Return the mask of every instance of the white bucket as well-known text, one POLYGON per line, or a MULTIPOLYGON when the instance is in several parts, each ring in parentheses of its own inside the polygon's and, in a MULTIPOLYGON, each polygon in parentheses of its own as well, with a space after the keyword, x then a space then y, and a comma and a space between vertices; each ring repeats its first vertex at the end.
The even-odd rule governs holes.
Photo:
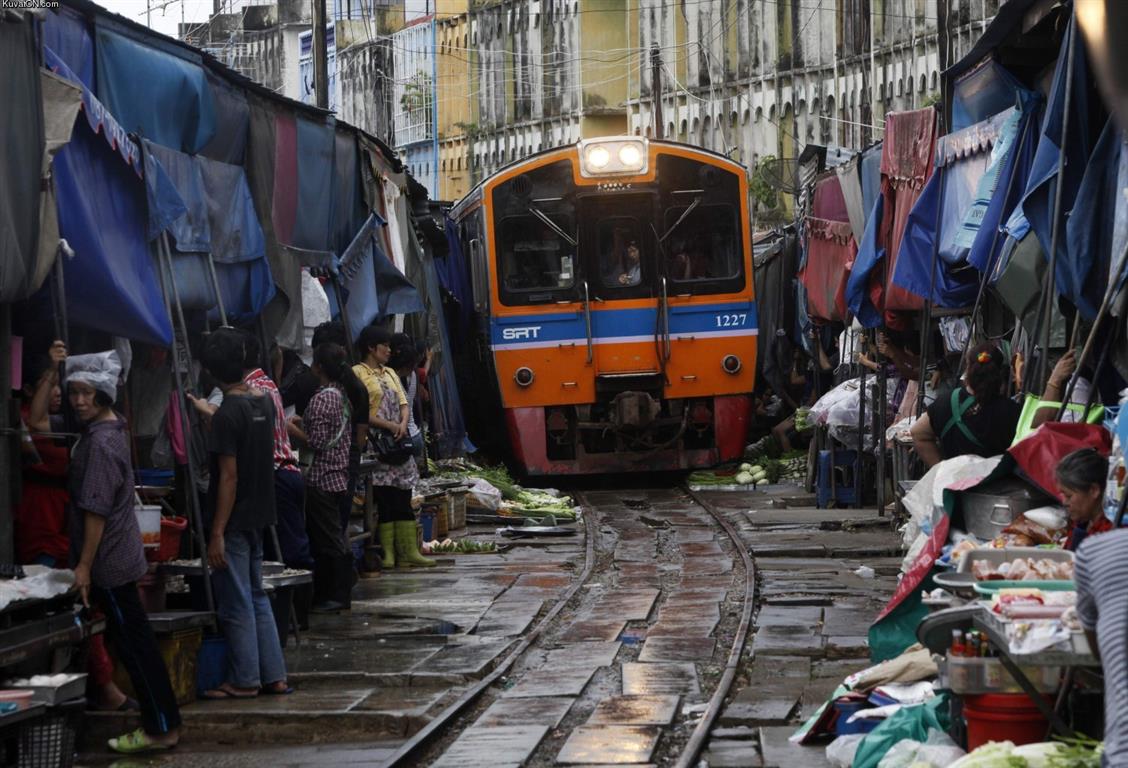
POLYGON ((161 505, 150 505, 136 504, 135 511, 140 530, 142 541, 145 548, 159 548, 161 532, 161 505))

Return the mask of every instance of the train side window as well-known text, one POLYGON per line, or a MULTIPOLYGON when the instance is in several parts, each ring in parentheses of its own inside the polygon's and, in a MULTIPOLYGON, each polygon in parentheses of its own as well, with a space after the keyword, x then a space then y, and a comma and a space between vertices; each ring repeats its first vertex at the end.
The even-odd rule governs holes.
POLYGON ((670 279, 694 292, 709 292, 713 289, 725 290, 733 282, 743 277, 739 230, 733 206, 720 204, 700 204, 695 206, 680 206, 667 209, 664 224, 669 233, 665 251, 667 255, 666 274, 670 279))
MULTIPOLYGON (((575 250, 572 243, 538 217, 531 215, 505 216, 501 221, 498 239, 503 287, 509 293, 525 293, 566 290, 573 288, 575 277, 575 250)), ((552 219, 552 224, 566 234, 574 229, 570 218, 557 214, 552 219)))
POLYGON ((597 233, 597 244, 602 284, 609 288, 637 287, 642 281, 641 235, 639 221, 632 217, 610 217, 602 219, 599 223, 597 233))

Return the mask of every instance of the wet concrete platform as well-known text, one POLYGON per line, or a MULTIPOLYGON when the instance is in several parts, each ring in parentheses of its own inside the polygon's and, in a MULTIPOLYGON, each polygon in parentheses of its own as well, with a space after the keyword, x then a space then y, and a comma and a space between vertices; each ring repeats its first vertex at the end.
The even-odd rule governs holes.
POLYGON ((823 746, 790 745, 788 737, 848 675, 868 666, 868 627, 896 587, 901 543, 888 518, 881 518, 874 509, 815 509, 809 498, 794 489, 767 493, 704 492, 700 494, 736 527, 756 566, 759 604, 745 670, 747 684, 729 700, 703 757, 711 767, 734 765, 789 768, 828 767, 823 746), (875 578, 864 578, 853 572, 863 565, 875 569, 875 578))
MULTIPOLYGON (((434 569, 398 570, 361 579, 354 591, 352 611, 338 615, 312 616, 310 629, 302 633, 300 646, 290 637, 285 652, 290 680, 297 691, 286 697, 261 696, 248 701, 197 701, 181 708, 186 733, 171 765, 253 764, 212 762, 217 753, 235 754, 244 748, 270 765, 379 765, 381 753, 350 749, 349 742, 397 744, 418 730, 476 681, 488 673, 548 605, 555 602, 570 585, 583 560, 583 535, 551 547, 514 546, 505 553, 446 558, 434 569), (342 745, 337 753, 307 746, 320 743, 342 745), (250 749, 259 745, 275 747, 271 750, 250 749)), ((99 713, 88 718, 84 745, 97 763, 105 739, 136 727, 136 716, 99 713)), ((531 750, 551 724, 513 721, 531 750)), ((477 538, 492 534, 492 529, 476 530, 477 538)), ((607 648, 591 649, 605 657, 607 648)))

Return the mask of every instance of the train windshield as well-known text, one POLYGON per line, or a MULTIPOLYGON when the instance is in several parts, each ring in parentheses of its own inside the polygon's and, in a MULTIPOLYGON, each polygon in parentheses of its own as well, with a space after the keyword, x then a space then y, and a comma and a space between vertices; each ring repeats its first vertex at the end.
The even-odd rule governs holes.
POLYGON ((573 203, 561 193, 572 186, 571 164, 563 160, 513 178, 498 186, 494 193, 497 226, 496 241, 499 287, 503 302, 510 305, 541 303, 573 298, 576 278, 577 235, 573 203))
POLYGON ((726 204, 700 204, 696 205, 673 207, 666 210, 664 223, 667 229, 667 275, 675 282, 685 284, 691 291, 693 284, 702 285, 719 281, 728 282, 741 277, 740 239, 734 207, 726 204))
POLYGON ((506 292, 542 291, 572 288, 575 279, 574 264, 575 244, 556 230, 561 229, 566 234, 573 224, 570 218, 558 216, 551 220, 554 228, 535 215, 518 215, 502 218, 498 240, 501 256, 502 282, 506 292))

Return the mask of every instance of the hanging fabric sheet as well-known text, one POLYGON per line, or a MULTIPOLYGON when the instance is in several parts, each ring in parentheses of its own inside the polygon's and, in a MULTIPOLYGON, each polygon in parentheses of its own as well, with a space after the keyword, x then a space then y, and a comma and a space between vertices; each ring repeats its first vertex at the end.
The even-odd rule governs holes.
POLYGON ((855 241, 860 240, 865 228, 865 213, 860 174, 861 155, 857 154, 847 161, 839 165, 835 169, 838 177, 847 210, 848 218, 852 228, 855 241))
POLYGON ((847 280, 845 299, 850 312, 864 328, 876 328, 882 326, 883 320, 879 307, 873 303, 869 287, 871 275, 884 262, 885 250, 878 241, 879 233, 883 219, 884 209, 884 197, 878 194, 866 219, 866 226, 847 280))
POLYGON ((216 130, 215 103, 199 56, 171 43, 163 45, 155 38, 147 37, 144 42, 133 39, 133 33, 101 16, 95 22, 97 90, 100 99, 127 129, 162 145, 190 153, 198 152, 212 140, 216 130))
POLYGON ((880 195, 881 175, 880 169, 883 152, 883 143, 879 142, 865 150, 862 154, 859 170, 860 182, 862 190, 862 198, 863 210, 867 218, 864 223, 863 229, 869 224, 868 215, 873 209, 874 201, 880 195))
POLYGON ((791 283, 796 273, 796 247, 794 231, 789 229, 782 233, 774 233, 768 238, 753 246, 754 277, 757 300, 758 344, 757 364, 758 374, 778 392, 788 386, 787 375, 793 362, 794 347, 790 339, 790 323, 795 311, 795 295, 791 283))
MULTIPOLYGON (((1058 180, 1058 164, 1061 153, 1066 100, 1069 37, 1077 32, 1075 20, 1071 15, 1068 32, 1063 41, 1046 108, 1036 152, 1021 207, 1015 211, 1007 225, 1008 234, 1020 241, 1027 231, 1033 230, 1048 260, 1052 248, 1053 212, 1057 183, 1061 182, 1062 218, 1067 216, 1077 197, 1078 189, 1092 150, 1088 117, 1090 110, 1088 99, 1090 79, 1084 45, 1078 42, 1073 56, 1071 101, 1069 111, 1069 133, 1064 147, 1065 157, 1062 178, 1058 180)), ((1059 233, 1055 280, 1057 284, 1070 280, 1066 270, 1068 256, 1064 227, 1059 233)))
POLYGON ((887 310, 917 310, 923 306, 920 298, 911 294, 892 283, 906 224, 911 210, 932 172, 936 138, 935 113, 931 107, 920 110, 887 115, 881 167, 882 177, 882 194, 885 199, 883 224, 879 236, 886 253, 882 278, 888 286, 887 296, 882 297, 883 286, 875 274, 871 279, 871 293, 875 306, 883 306, 887 310))
POLYGON ((936 168, 910 214, 893 278, 896 285, 920 297, 928 298, 930 285, 934 285, 933 302, 942 307, 961 307, 973 304, 978 290, 980 273, 966 262, 988 202, 994 195, 1001 168, 1006 164, 1007 152, 1013 148, 1020 117, 1019 111, 1013 108, 958 132, 941 137, 937 143, 936 168))
POLYGON ((50 49, 57 57, 72 73, 71 79, 93 91, 95 87, 94 43, 84 17, 77 11, 65 5, 61 6, 44 14, 41 27, 41 42, 44 50, 50 49))
POLYGON ((216 121, 214 134, 208 143, 199 153, 210 159, 235 165, 244 165, 249 130, 250 112, 244 89, 233 85, 210 70, 206 70, 206 74, 208 86, 214 99, 216 121))
POLYGON ((384 254, 378 243, 379 229, 385 222, 373 212, 339 260, 339 278, 342 289, 346 291, 344 318, 349 324, 350 331, 356 336, 364 326, 378 319, 397 314, 405 314, 423 311, 425 307, 416 289, 384 254))
POLYGON ((1076 201, 1066 226, 1068 258, 1059 273, 1064 277, 1055 284, 1058 291, 1072 302, 1087 320, 1095 319, 1110 277, 1122 283, 1123 275, 1112 275, 1122 254, 1124 231, 1116 229, 1116 220, 1128 206, 1120 180, 1121 170, 1126 148, 1124 134, 1118 128, 1114 119, 1110 118, 1101 134, 1079 187, 1076 201), (1115 247, 1119 238, 1121 251, 1115 247))
POLYGON ((957 133, 1014 106, 1019 93, 1026 89, 1009 71, 991 57, 987 57, 968 71, 958 77, 953 85, 952 108, 952 133, 957 133))
POLYGON ((61 240, 58 227, 56 195, 52 169, 54 157, 70 141, 78 113, 82 106, 82 88, 44 69, 39 69, 42 93, 45 141, 40 195, 38 251, 34 273, 31 280, 31 290, 38 290, 46 279, 55 263, 61 240))
POLYGON ((346 249, 356 233, 364 223, 368 214, 364 202, 360 170, 360 158, 356 136, 353 132, 342 129, 335 133, 335 143, 332 188, 332 231, 329 245, 333 251, 340 253, 346 249))
POLYGON ((444 221, 448 249, 445 258, 435 258, 435 267, 442 287, 449 295, 448 303, 452 304, 445 313, 451 337, 452 349, 458 351, 463 349, 469 335, 473 310, 473 300, 467 264, 461 246, 457 224, 447 217, 444 221))
MULTIPOLYGON (((428 379, 428 389, 431 395, 434 434, 437 456, 441 458, 452 458, 465 454, 466 428, 455 373, 448 326, 440 314, 436 337, 430 337, 431 343, 437 342, 428 379)), ((434 308, 442 307, 438 276, 435 269, 436 261, 428 251, 423 256, 427 301, 434 308)))
POLYGON ((848 218, 846 206, 837 175, 831 172, 816 182, 811 214, 806 221, 808 246, 806 262, 798 277, 807 290, 808 315, 813 319, 825 322, 843 322, 846 317, 846 303, 845 294, 847 278, 857 252, 857 247, 848 218))
MULTIPOLYGON (((172 278, 176 280, 183 305, 190 309, 208 309, 216 305, 207 254, 211 255, 223 305, 230 319, 240 321, 261 313, 275 292, 265 253, 265 242, 243 168, 197 156, 191 156, 145 141, 146 183, 150 204, 150 237, 154 238, 166 227, 175 241, 172 278)), ((212 318, 219 319, 218 310, 212 318)))
POLYGON ((27 298, 34 290, 33 284, 38 257, 38 231, 42 158, 45 144, 41 87, 35 38, 35 28, 31 14, 15 14, 0 17, 0 103, 5 107, 6 115, 0 122, 0 143, 4 148, 0 166, 0 232, 0 304, 27 298))

